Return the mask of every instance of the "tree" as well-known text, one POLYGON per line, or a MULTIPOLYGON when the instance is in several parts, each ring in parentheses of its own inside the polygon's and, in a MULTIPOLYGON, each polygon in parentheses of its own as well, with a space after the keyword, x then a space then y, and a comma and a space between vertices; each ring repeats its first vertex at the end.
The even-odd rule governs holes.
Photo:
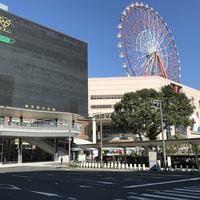
POLYGON ((194 121, 191 119, 191 115, 193 114, 195 107, 191 104, 191 100, 183 93, 175 93, 170 85, 166 86, 161 89, 161 98, 163 99, 162 104, 164 116, 165 129, 169 130, 170 128, 168 127, 172 126, 179 127, 184 127, 193 126, 194 121))
POLYGON ((183 126, 185 127, 191 125, 193 121, 190 118, 193 112, 194 107, 192 106, 190 101, 184 93, 175 93, 171 86, 164 86, 160 92, 153 89, 144 89, 134 92, 126 93, 120 102, 116 103, 114 107, 114 111, 111 116, 113 126, 124 133, 126 132, 130 132, 133 134, 138 134, 142 140, 142 135, 149 138, 150 140, 154 140, 161 131, 160 110, 159 108, 153 107, 153 102, 156 100, 161 100, 162 104, 163 112, 163 116, 165 125, 164 128, 168 128, 171 126, 183 126))
POLYGON ((159 94, 156 90, 152 89, 145 89, 134 92, 126 93, 121 101, 115 104, 114 109, 115 109, 111 116, 112 122, 115 128, 116 128, 123 131, 124 132, 130 132, 133 134, 137 134, 141 137, 139 138, 142 139, 142 134, 146 133, 146 136, 152 139, 156 139, 155 138, 160 131, 160 121, 159 112, 155 110, 155 111, 152 112, 152 102, 153 100, 158 98, 159 94), (149 134, 149 132, 153 132, 153 134, 149 134))

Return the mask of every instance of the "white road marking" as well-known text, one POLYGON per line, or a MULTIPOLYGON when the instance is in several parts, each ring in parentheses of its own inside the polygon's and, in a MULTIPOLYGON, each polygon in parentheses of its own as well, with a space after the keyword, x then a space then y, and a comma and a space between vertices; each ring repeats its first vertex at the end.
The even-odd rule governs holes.
POLYGON ((131 196, 130 196, 126 198, 131 199, 144 200, 153 200, 153 199, 141 197, 131 196))
POLYGON ((68 197, 69 200, 77 200, 77 199, 72 197, 68 197))
POLYGON ((110 184, 115 184, 113 182, 109 182, 99 181, 95 181, 98 183, 112 185, 110 184))
POLYGON ((109 177, 104 177, 104 179, 110 179, 115 180, 117 178, 109 177))
POLYGON ((199 199, 199 197, 190 195, 187 195, 174 192, 176 191, 173 191, 169 192, 156 192, 156 194, 165 195, 173 196, 177 197, 190 198, 195 199, 199 199))
POLYGON ((199 197, 199 194, 195 194, 190 192, 184 191, 170 190, 163 190, 166 192, 171 192, 169 193, 174 192, 179 194, 183 194, 190 195, 192 194, 193 195, 198 195, 199 197))
POLYGON ((123 199, 113 199, 116 200, 125 200, 123 199))
POLYGON ((179 180, 169 181, 160 182, 150 183, 137 185, 123 186, 123 188, 135 188, 144 187, 156 185, 161 185, 168 184, 172 183, 185 182, 191 181, 200 180, 200 177, 196 178, 184 179, 179 180))
MULTIPOLYGON (((184 200, 183 198, 169 197, 163 196, 152 194, 142 194, 142 196, 150 197, 154 197, 163 199, 176 200, 184 200)), ((184 199, 186 200, 188 199, 184 199)))
POLYGON ((47 176, 54 176, 54 174, 44 174, 47 176))
POLYGON ((38 191, 30 191, 30 192, 39 194, 51 197, 62 197, 62 196, 54 193, 50 193, 38 191))
POLYGON ((22 189, 14 185, 4 184, 0 184, 0 189, 5 189, 16 190, 20 190, 22 189))
POLYGON ((94 183, 106 184, 110 184, 108 185, 115 184, 113 182, 99 181, 87 179, 73 179, 71 180, 78 181, 82 181, 92 183, 96 184, 94 183))
POLYGON ((189 189, 174 189, 176 190, 180 191, 178 190, 182 191, 186 191, 193 192, 200 193, 200 191, 199 190, 189 189))
POLYGON ((13 175, 11 176, 22 178, 31 178, 29 176, 17 175, 13 175))
POLYGON ((200 188, 200 187, 196 186, 192 186, 190 187, 184 187, 184 188, 189 189, 193 189, 196 190, 194 189, 199 190, 200 188))
POLYGON ((128 194, 132 194, 136 195, 138 193, 132 192, 128 192, 128 194))
POLYGON ((84 185, 80 185, 80 188, 93 188, 93 186, 84 185))

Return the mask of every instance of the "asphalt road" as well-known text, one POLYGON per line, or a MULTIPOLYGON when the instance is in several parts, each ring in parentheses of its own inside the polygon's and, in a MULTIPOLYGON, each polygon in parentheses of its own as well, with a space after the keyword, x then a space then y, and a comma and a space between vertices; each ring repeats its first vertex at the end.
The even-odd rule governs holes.
POLYGON ((95 171, 78 171, 59 169, 37 168, 22 168, 0 169, 0 199, 3 200, 61 200, 114 200, 131 199, 146 200, 167 199, 172 200, 200 199, 200 178, 199 174, 180 174, 169 172, 170 173, 154 172, 117 172, 95 171))

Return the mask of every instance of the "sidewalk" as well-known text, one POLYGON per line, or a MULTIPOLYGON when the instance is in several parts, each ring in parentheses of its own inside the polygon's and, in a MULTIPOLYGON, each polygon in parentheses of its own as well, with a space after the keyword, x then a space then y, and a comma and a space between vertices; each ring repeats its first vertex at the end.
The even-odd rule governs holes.
POLYGON ((61 165, 62 164, 58 161, 53 161, 51 162, 38 162, 22 163, 14 163, 4 164, 0 164, 0 168, 4 168, 17 167, 27 166, 32 167, 60 167, 61 165))

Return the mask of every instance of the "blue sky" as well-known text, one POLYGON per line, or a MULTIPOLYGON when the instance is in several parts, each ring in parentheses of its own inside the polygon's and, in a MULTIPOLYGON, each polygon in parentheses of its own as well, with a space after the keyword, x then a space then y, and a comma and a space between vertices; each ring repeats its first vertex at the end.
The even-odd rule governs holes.
MULTIPOLYGON (((119 50, 117 47, 118 40, 116 36, 118 32, 117 27, 121 13, 126 6, 135 1, 125 0, 42 0, 0 0, 0 2, 9 6, 9 11, 18 15, 54 29, 76 38, 84 41, 88 43, 88 73, 89 77, 125 76, 125 72, 121 66, 121 60, 119 57, 119 50)), ((180 56, 181 64, 181 83, 200 90, 200 64, 198 60, 200 57, 200 0, 144 0, 143 2, 148 4, 154 8, 164 19, 168 25, 174 38, 180 56)))

